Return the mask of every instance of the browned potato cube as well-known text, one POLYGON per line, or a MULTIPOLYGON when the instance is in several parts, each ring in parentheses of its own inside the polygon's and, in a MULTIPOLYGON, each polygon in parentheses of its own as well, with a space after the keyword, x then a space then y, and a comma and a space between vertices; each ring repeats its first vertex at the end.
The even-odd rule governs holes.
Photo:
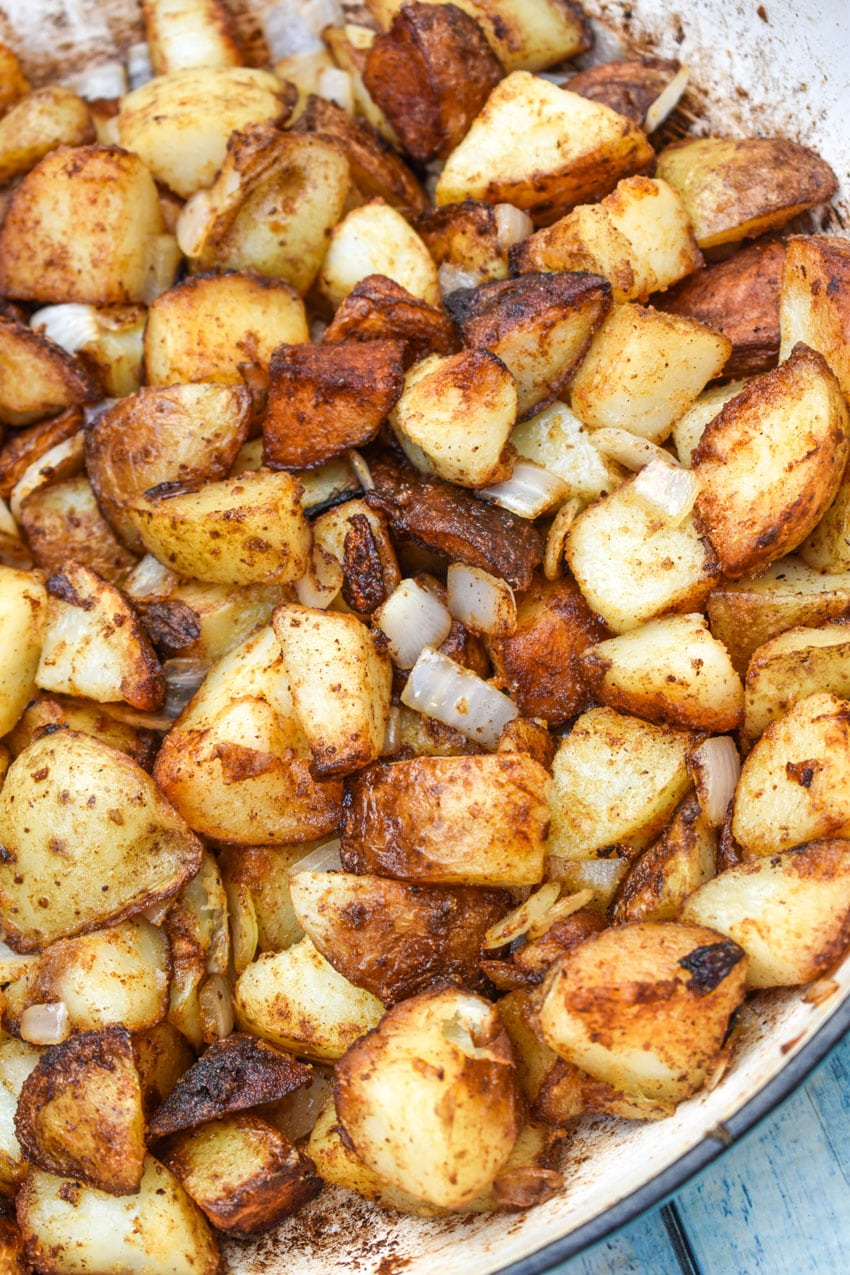
POLYGON ((734 579, 757 571, 796 548, 820 521, 838 491, 850 447, 850 416, 838 383, 821 355, 800 344, 782 366, 753 380, 708 424, 693 455, 693 469, 703 483, 695 509, 725 574, 734 579))
POLYGON ((24 425, 59 412, 72 406, 96 401, 102 395, 97 378, 88 372, 80 362, 51 340, 31 330, 28 326, 0 314, 0 422, 16 425, 24 425))
POLYGON ((101 1031, 83 1032, 44 1052, 22 1088, 15 1120, 16 1131, 27 1159, 35 1166, 61 1176, 72 1176, 88 1185, 115 1195, 132 1194, 139 1190, 145 1154, 144 1129, 141 1088, 129 1032, 123 1027, 112 1027, 101 1031))
POLYGON ((264 462, 274 469, 310 469, 352 447, 360 447, 374 438, 404 388, 401 341, 375 340, 279 346, 271 358, 268 408, 264 426, 264 462))
POLYGON ((449 264, 465 274, 473 275, 479 283, 507 278, 509 273, 508 252, 500 234, 496 210, 493 205, 477 200, 468 199, 461 202, 427 210, 419 215, 413 223, 438 265, 449 264))
POLYGON ((692 795, 681 805, 669 827, 654 845, 644 852, 632 865, 618 892, 611 916, 616 924, 628 921, 663 921, 675 919, 683 902, 700 886, 715 875, 718 838, 717 831, 707 823, 696 798, 692 795))
POLYGON ((59 482, 42 485, 24 500, 21 506, 20 523, 32 551, 36 565, 50 572, 58 571, 69 559, 80 563, 111 583, 121 580, 138 560, 120 542, 102 515, 90 483, 84 475, 59 482))
POLYGON ((503 73, 503 67, 489 46, 478 23, 455 4, 424 4, 414 0, 397 12, 387 33, 376 37, 369 51, 363 75, 365 86, 394 129, 406 151, 419 163, 446 156, 463 138, 503 73))
POLYGON ((850 629, 845 622, 816 628, 793 628, 772 638, 755 650, 747 670, 745 689, 745 716, 741 736, 745 745, 754 743, 770 723, 780 717, 797 701, 819 691, 828 691, 842 699, 850 697, 850 629))
POLYGON ((27 172, 50 151, 61 145, 80 146, 95 140, 91 117, 84 101, 69 89, 56 85, 50 85, 33 91, 18 101, 0 120, 0 186, 27 172))
POLYGON ((564 85, 569 91, 603 104, 632 120, 637 126, 644 127, 650 107, 677 78, 681 68, 678 62, 655 57, 646 57, 641 59, 608 61, 585 68, 569 78, 564 85))
POLYGON ((399 284, 383 275, 369 275, 358 283, 341 303, 322 339, 327 343, 349 340, 369 341, 387 339, 402 340, 404 348, 403 360, 405 369, 431 354, 451 354, 459 347, 458 334, 452 321, 445 312, 414 296, 399 284))
POLYGON ((850 276, 850 239, 834 236, 794 236, 788 241, 781 283, 781 351, 784 357, 799 340, 822 354, 836 376, 846 397, 850 398, 850 304, 847 299, 850 276))
POLYGON ((335 310, 362 279, 375 274, 388 277, 431 306, 438 306, 441 297, 436 266, 421 238, 399 212, 381 199, 377 198, 352 210, 333 228, 317 283, 318 294, 335 310))

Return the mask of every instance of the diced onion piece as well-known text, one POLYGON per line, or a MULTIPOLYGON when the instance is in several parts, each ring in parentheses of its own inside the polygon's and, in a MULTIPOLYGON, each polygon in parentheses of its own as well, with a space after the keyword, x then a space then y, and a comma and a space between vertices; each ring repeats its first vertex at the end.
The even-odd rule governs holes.
POLYGON ((663 462, 653 461, 637 474, 632 484, 631 495, 652 513, 675 525, 681 523, 692 510, 700 489, 699 476, 692 470, 671 466, 663 462))
POLYGON ((344 70, 334 67, 324 68, 318 78, 317 88, 318 96, 331 101, 353 115, 354 105, 353 91, 350 75, 344 70))
POLYGON ((434 594, 413 579, 403 580, 381 606, 377 609, 373 618, 387 638, 390 655, 397 667, 408 670, 414 666, 424 647, 439 647, 449 634, 452 618, 450 611, 434 594))
POLYGON ((81 97, 90 101, 120 98, 127 92, 128 82, 126 69, 121 62, 114 60, 87 68, 75 77, 73 83, 74 91, 81 97))
POLYGON ((512 942, 527 933, 532 925, 550 911, 558 898, 561 888, 558 882, 550 881, 543 885, 510 913, 492 926, 485 933, 483 947, 487 949, 495 949, 512 942))
POLYGON ((16 522, 20 522, 22 505, 26 498, 39 487, 48 482, 61 478, 73 476, 82 471, 84 460, 84 433, 81 429, 71 437, 55 445, 27 468, 11 492, 9 505, 16 522))
POLYGON ((333 839, 324 843, 310 852, 302 859, 295 862, 288 871, 290 876, 304 872, 338 872, 342 870, 340 855, 340 848, 341 844, 339 839, 333 839))
POLYGON ((125 581, 123 587, 124 592, 134 599, 166 598, 171 595, 179 582, 179 577, 151 554, 146 554, 134 567, 125 581))
POLYGON ((182 259, 181 251, 176 239, 173 235, 166 233, 152 236, 148 239, 147 248, 146 276, 142 291, 145 304, 149 305, 173 285, 182 259))
POLYGON ((343 583, 344 573, 341 563, 318 544, 314 542, 306 573, 295 582, 296 597, 301 604, 325 611, 338 595, 343 583))
POLYGON ((90 428, 99 420, 101 416, 119 401, 117 398, 101 399, 97 404, 88 405, 83 408, 85 425, 86 429, 90 428))
POLYGON ((593 444, 600 453, 633 471, 639 471, 655 460, 664 463, 673 468, 679 464, 676 458, 662 448, 648 440, 638 436, 625 429, 611 427, 595 430, 590 433, 590 438, 593 444))
POLYGON ((366 492, 373 490, 375 485, 367 462, 360 452, 355 449, 349 449, 347 454, 353 471, 363 491, 366 492))
POLYGON ((547 932, 559 921, 565 919, 591 902, 593 898, 593 891, 589 889, 584 889, 558 900, 546 913, 532 922, 528 929, 528 938, 534 940, 547 932))
POLYGON ((533 520, 566 498, 569 488, 565 481, 534 462, 520 458, 515 462, 511 478, 503 482, 477 490, 475 494, 519 516, 533 520))
POLYGON ((158 927, 162 925, 173 903, 173 899, 159 900, 142 911, 141 915, 151 924, 158 927))
POLYGON ((689 70, 687 66, 681 66, 678 71, 648 109, 645 118, 645 132, 651 133, 660 126, 677 105, 687 85, 689 78, 689 70))
POLYGON ((517 707, 505 696, 478 676, 427 645, 414 665, 400 698, 404 705, 456 729, 472 741, 494 750, 507 723, 520 715, 517 707))
POLYGON ((22 1012, 20 1023, 20 1037, 30 1044, 48 1046, 58 1044, 67 1039, 71 1032, 68 1010, 63 1001, 31 1005, 22 1012))
POLYGON ((448 262, 444 262, 438 268, 438 280, 442 295, 445 296, 459 289, 477 287, 482 281, 482 276, 475 272, 465 270, 448 262))
POLYGON ((71 355, 98 339, 99 333, 98 314, 94 306, 80 303, 65 303, 44 307, 33 314, 30 320, 30 327, 58 345, 71 355))
POLYGON ((833 978, 821 978, 809 984, 802 998, 806 1004, 819 1005, 834 996, 840 989, 839 983, 833 978))
POLYGON ((163 715, 173 719, 178 716, 203 682, 210 667, 210 662, 198 659, 177 657, 166 661, 161 668, 166 684, 166 700, 163 710, 163 715))
POLYGON ((741 763, 738 749, 730 736, 715 736, 704 741, 689 752, 688 767, 695 784, 698 799, 707 823, 713 827, 720 827, 724 822, 730 802, 733 798, 741 771, 741 763))
POLYGON ((543 569, 546 580, 558 580, 563 574, 564 553, 567 539, 573 523, 581 508, 581 504, 577 498, 567 502, 558 512, 548 532, 544 553, 543 569))
POLYGON ((228 1037, 234 1028, 234 1014, 231 993, 226 979, 220 974, 213 974, 205 980, 198 994, 198 1004, 202 1038, 207 1044, 228 1037))
POLYGON ((6 501, 0 496, 0 536, 9 537, 16 539, 20 539, 20 532, 17 524, 6 501))
POLYGON ((325 320, 319 319, 314 319, 310 325, 310 341, 317 343, 321 342, 329 325, 325 320))
POLYGON ((307 0, 296 4, 291 0, 282 0, 263 11, 261 18, 261 25, 273 62, 298 53, 317 52, 324 48, 320 34, 327 25, 342 25, 345 19, 338 4, 333 0, 307 0))
POLYGON ((174 719, 162 713, 148 712, 136 709, 118 702, 112 702, 100 705, 101 710, 117 721, 136 728, 160 732, 167 732, 174 726, 174 719))
POLYGON ((389 712, 382 750, 382 756, 390 756, 396 753, 401 746, 401 715, 398 706, 391 705, 389 712))
POLYGON ((142 86, 153 78, 153 72, 148 47, 146 41, 141 41, 128 46, 126 63, 129 86, 131 90, 142 86))
POLYGON ((209 191, 203 189, 194 193, 187 201, 181 210, 176 223, 175 232, 177 243, 180 249, 188 258, 199 257, 206 239, 211 217, 211 204, 209 191))
POLYGON ((534 229, 534 224, 531 218, 521 209, 509 203, 500 203, 494 207, 498 247, 502 252, 506 252, 515 245, 522 242, 530 236, 534 229))
POLYGON ((517 615, 514 592, 507 582, 481 569, 461 563, 455 563, 449 566, 447 576, 447 607, 453 617, 472 630, 490 635, 507 636, 515 631, 517 615))

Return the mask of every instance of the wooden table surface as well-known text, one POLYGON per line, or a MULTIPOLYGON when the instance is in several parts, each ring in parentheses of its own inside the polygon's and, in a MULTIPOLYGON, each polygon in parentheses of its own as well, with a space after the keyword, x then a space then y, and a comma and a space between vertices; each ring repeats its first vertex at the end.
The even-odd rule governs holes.
POLYGON ((553 1268, 552 1275, 843 1275, 850 1270, 850 1035, 782 1106, 673 1197, 672 1201, 637 1218, 609 1241, 603 1242, 584 1255, 553 1268))

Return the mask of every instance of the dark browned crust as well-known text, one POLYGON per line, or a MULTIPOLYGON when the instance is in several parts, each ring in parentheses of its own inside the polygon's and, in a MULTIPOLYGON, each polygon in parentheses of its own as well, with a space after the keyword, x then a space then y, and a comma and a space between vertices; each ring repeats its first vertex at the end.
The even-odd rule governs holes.
POLYGON ((756 375, 777 365, 780 340, 780 290, 786 247, 779 241, 755 242, 740 249, 726 260, 706 267, 652 300, 657 309, 696 320, 724 334, 732 343, 733 349, 723 369, 723 376, 735 378, 756 375))
POLYGON ((413 224, 437 264, 448 262, 472 271, 487 271, 492 268, 493 262, 503 256, 498 246, 498 232, 494 206, 477 200, 467 199, 462 202, 448 204, 425 211, 415 218, 413 224))
POLYGON ((407 4, 396 14, 387 33, 376 36, 367 56, 363 76, 367 90, 389 120, 407 153, 420 163, 447 156, 462 139, 497 83, 503 78, 504 70, 475 19, 453 4, 411 3, 407 4))
POLYGON ((414 296, 393 280, 381 275, 369 275, 360 281, 341 303, 322 339, 328 344, 343 341, 371 341, 383 339, 397 339, 404 343, 403 362, 405 369, 432 354, 448 355, 457 351, 460 344, 455 325, 446 313, 414 296))
POLYGON ((679 964, 690 972, 691 976, 688 986, 696 995, 704 995, 712 991, 726 976, 733 967, 745 957, 745 951, 731 939, 725 938, 716 943, 700 946, 679 960, 679 964))
POLYGON ((14 487, 29 466, 38 460, 56 445, 71 438, 83 427, 84 415, 78 407, 72 407, 55 416, 26 428, 16 430, 9 435, 0 453, 0 498, 8 500, 14 487))
POLYGON ((403 347, 400 340, 387 339, 365 342, 354 340, 317 344, 281 345, 272 354, 267 411, 264 427, 264 462, 272 469, 302 469, 315 467, 348 449, 363 446, 376 437, 381 425, 402 393, 404 382, 402 361, 403 347))
POLYGON ((481 568, 505 579, 515 589, 523 591, 529 587, 535 569, 542 562, 544 546, 540 534, 529 521, 477 499, 466 491, 439 480, 425 477, 410 467, 401 467, 386 458, 370 466, 375 486, 366 496, 368 504, 386 514, 393 537, 405 537, 451 561, 459 561, 481 568))
POLYGON ((371 615, 386 599, 387 593, 380 553, 368 518, 363 514, 355 514, 349 521, 349 528, 345 536, 343 550, 343 564, 344 576, 341 592, 344 601, 352 610, 362 615, 371 615))
POLYGON ((310 1067, 282 1050, 260 1039, 238 1032, 211 1045, 179 1081, 169 1096, 150 1120, 150 1135, 154 1138, 164 1137, 181 1130, 192 1128, 229 1113, 240 1111, 279 1099, 308 1081, 312 1073, 310 1067))
POLYGON ((0 398, 5 397, 7 379, 13 386, 16 379, 16 364, 33 365, 36 376, 26 378, 25 393, 31 391, 33 382, 44 382, 43 391, 49 395, 40 402, 17 406, 14 402, 6 405, 13 415, 6 417, 4 408, 0 402, 0 418, 9 420, 15 424, 24 424, 34 419, 50 416, 67 408, 95 402, 102 397, 102 387, 98 379, 75 357, 49 338, 11 317, 0 315, 0 356, 8 371, 4 373, 0 364, 0 398), (16 417, 22 410, 23 420, 16 417))
POLYGON ((584 69, 564 82, 561 87, 607 106, 630 119, 638 126, 643 126, 648 109, 679 71, 681 65, 676 61, 648 57, 641 59, 606 62, 584 69))
POLYGON ((143 624, 152 643, 162 658, 174 657, 200 637, 201 628, 197 612, 179 599, 152 602, 140 601, 136 603, 143 624))
POLYGON ((353 182, 366 200, 379 197, 409 217, 428 208, 428 198, 415 175, 398 153, 376 133, 366 120, 354 117, 330 100, 311 94, 307 99, 303 110, 292 130, 313 133, 325 139, 341 143, 349 163, 353 182))
POLYGON ((47 571, 56 571, 70 560, 81 563, 111 583, 119 583, 138 560, 118 539, 101 512, 87 479, 80 475, 40 486, 22 502, 19 521, 28 541, 36 565, 47 571))

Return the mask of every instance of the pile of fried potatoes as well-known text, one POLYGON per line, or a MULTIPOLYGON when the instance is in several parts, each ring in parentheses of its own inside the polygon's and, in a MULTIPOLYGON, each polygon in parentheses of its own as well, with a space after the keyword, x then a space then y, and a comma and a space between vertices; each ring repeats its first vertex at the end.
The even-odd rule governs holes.
POLYGON ((0 46, 0 993, 0 1265, 5 1270, 210 1275, 222 1268, 216 1232, 240 1238, 276 1225, 332 1183, 409 1214, 527 1209, 560 1190, 559 1148, 582 1113, 658 1120, 734 1066, 736 1013, 751 990, 808 983, 821 998, 850 940, 850 240, 809 233, 800 217, 836 193, 834 173, 807 147, 783 138, 690 137, 675 121, 687 69, 658 58, 576 67, 591 45, 588 21, 565 0, 374 1, 316 32, 313 8, 288 0, 265 13, 272 56, 246 58, 220 0, 143 0, 147 56, 67 85, 32 86, 14 50, 0 46))

